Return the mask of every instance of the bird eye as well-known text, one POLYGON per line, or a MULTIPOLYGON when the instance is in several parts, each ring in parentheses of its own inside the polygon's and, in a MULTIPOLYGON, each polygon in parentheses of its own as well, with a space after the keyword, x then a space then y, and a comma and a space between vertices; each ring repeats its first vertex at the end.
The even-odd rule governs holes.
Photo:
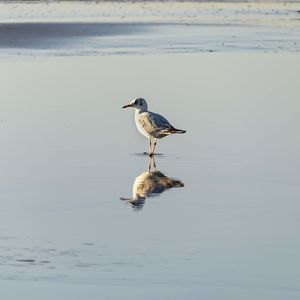
POLYGON ((140 101, 140 106, 142 106, 142 101, 140 101))

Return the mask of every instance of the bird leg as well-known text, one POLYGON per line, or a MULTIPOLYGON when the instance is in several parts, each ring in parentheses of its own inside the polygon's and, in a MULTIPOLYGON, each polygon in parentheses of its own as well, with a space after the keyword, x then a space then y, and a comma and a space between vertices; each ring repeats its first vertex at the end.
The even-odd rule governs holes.
POLYGON ((151 158, 149 155, 149 160, 148 169, 148 173, 152 172, 151 171, 151 158))
POLYGON ((151 156, 149 156, 148 172, 149 173, 151 173, 151 169, 153 165, 154 171, 156 171, 156 163, 153 155, 151 156))
POLYGON ((152 144, 152 140, 150 136, 149 141, 149 155, 151 158, 152 144))
POLYGON ((153 157, 153 166, 155 172, 156 170, 156 164, 154 156, 153 157))
POLYGON ((154 155, 155 148, 157 144, 157 139, 155 139, 153 149, 150 155, 152 155, 150 156, 154 155))

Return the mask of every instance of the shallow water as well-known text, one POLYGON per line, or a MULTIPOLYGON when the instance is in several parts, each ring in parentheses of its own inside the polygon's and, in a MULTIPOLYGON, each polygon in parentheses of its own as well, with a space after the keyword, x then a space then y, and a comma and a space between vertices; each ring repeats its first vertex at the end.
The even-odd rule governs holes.
POLYGON ((210 54, 174 55, 119 56, 80 58, 51 58, 1 61, 1 110, 0 114, 1 158, 0 239, 1 293, 8 299, 35 299, 43 293, 43 299, 262 299, 299 299, 300 293, 300 244, 298 236, 300 207, 299 200, 300 191, 299 88, 298 72, 300 65, 299 55, 210 54), (133 111, 120 109, 135 96, 144 96, 148 101, 150 109, 166 116, 174 126, 187 130, 187 134, 168 137, 158 143, 157 169, 167 176, 181 181, 185 185, 146 196, 138 210, 130 201, 119 198, 131 198, 134 180, 148 169, 147 142, 134 128, 133 111))
POLYGON ((137 54, 220 52, 288 53, 300 51, 300 25, 299 21, 300 1, 288 1, 247 2, 239 1, 224 2, 206 1, 136 1, 132 2, 112 1, 60 1, 56 2, 34 1, 0 2, 0 57, 39 56, 71 56, 137 54))

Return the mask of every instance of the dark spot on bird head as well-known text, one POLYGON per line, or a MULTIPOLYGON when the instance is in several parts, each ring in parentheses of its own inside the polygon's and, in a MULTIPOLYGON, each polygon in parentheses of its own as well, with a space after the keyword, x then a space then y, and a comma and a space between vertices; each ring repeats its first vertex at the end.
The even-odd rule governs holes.
POLYGON ((138 98, 134 101, 134 105, 137 105, 142 106, 143 104, 143 98, 138 98))

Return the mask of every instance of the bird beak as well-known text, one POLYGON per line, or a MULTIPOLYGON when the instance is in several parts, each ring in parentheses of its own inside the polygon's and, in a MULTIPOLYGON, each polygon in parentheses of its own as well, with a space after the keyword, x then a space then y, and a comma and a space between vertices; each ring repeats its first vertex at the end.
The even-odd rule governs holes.
POLYGON ((121 108, 125 109, 123 108, 133 107, 133 104, 127 104, 129 105, 125 105, 121 108))

